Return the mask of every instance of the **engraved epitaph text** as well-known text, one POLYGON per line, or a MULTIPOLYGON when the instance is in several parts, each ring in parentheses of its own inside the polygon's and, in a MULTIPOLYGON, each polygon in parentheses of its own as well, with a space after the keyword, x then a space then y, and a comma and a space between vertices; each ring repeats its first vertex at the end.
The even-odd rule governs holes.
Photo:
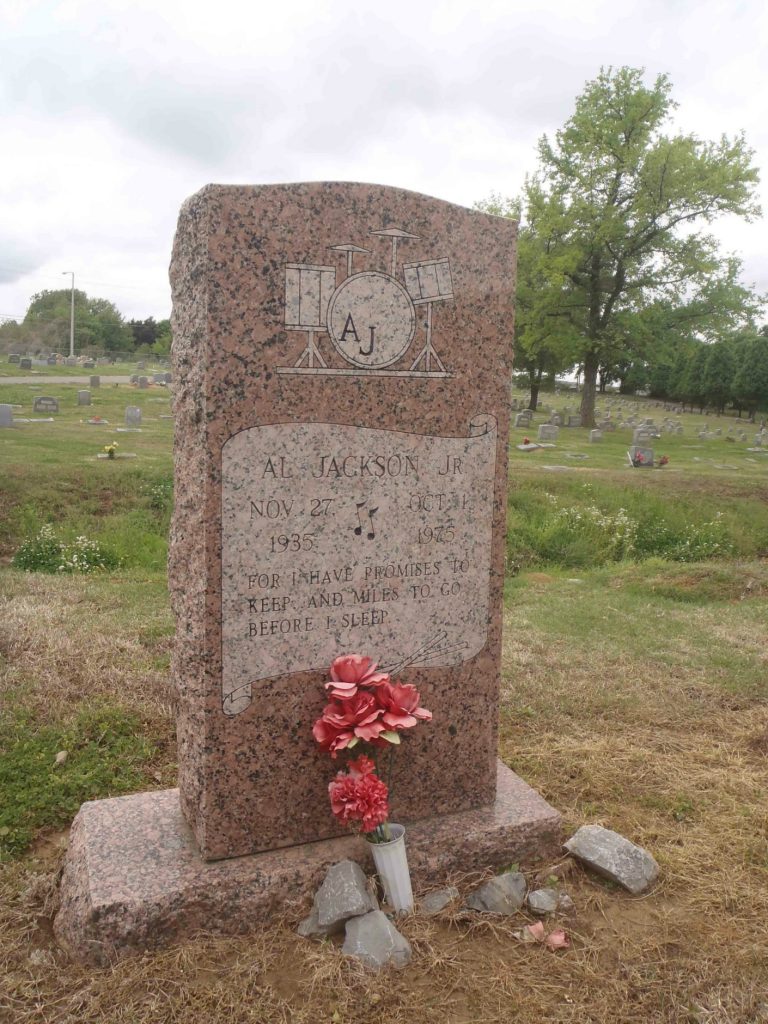
POLYGON ((243 430, 226 441, 222 455, 222 695, 224 712, 234 716, 249 706, 257 681, 299 671, 322 670, 342 651, 386 650, 388 670, 396 671, 412 663, 435 667, 459 664, 476 655, 485 644, 488 626, 491 535, 497 432, 493 416, 476 416, 465 436, 440 436, 321 423, 259 426, 243 430))

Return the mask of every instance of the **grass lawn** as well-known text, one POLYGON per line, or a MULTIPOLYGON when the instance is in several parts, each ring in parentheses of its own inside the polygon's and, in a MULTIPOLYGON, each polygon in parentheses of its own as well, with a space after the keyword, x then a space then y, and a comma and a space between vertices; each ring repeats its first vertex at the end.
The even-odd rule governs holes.
MULTIPOLYGON (((69 964, 51 940, 57 877, 73 812, 83 799, 175 784, 174 699, 167 672, 173 633, 164 572, 170 491, 172 425, 166 392, 101 387, 90 410, 76 407, 76 384, 53 390, 63 401, 56 420, 0 432, 0 785, 0 1021, 18 1024, 215 1024, 270 1021, 403 1024, 507 1022, 756 1024, 768 1018, 768 987, 765 948, 768 925, 768 455, 746 452, 747 444, 697 440, 692 429, 705 418, 685 415, 686 434, 654 446, 671 457, 662 471, 625 467, 627 431, 590 446, 585 430, 561 430, 557 449, 523 453, 513 446, 537 430, 512 430, 505 626, 501 692, 500 756, 563 813, 567 832, 589 822, 616 829, 652 851, 663 871, 651 893, 633 898, 569 864, 525 866, 571 894, 577 912, 560 921, 573 945, 559 954, 519 943, 511 934, 526 922, 524 913, 508 922, 409 917, 399 926, 414 946, 413 964, 398 974, 369 975, 343 959, 336 945, 307 943, 293 934, 311 895, 299 893, 279 923, 240 940, 201 938, 185 946, 94 971, 69 964), (12 553, 49 521, 64 540, 81 533, 112 546, 122 559, 121 570, 90 575, 23 573, 10 566, 12 553), (116 434, 127 403, 143 407, 142 433, 116 434), (114 439, 136 459, 98 460, 100 447, 114 439), (107 428, 81 423, 90 411, 110 421, 107 428)), ((30 415, 32 390, 19 384, 0 384, 0 402, 20 403, 30 415)))
POLYGON ((62 364, 54 366, 40 365, 35 361, 31 370, 21 369, 19 364, 9 364, 6 357, 0 357, 0 378, 11 379, 21 377, 40 376, 43 381, 47 377, 79 377, 95 375, 111 376, 116 375, 130 375, 137 373, 145 375, 161 371, 161 367, 148 357, 144 359, 146 370, 137 370, 136 361, 108 364, 98 364, 94 369, 84 369, 82 365, 78 366, 69 366, 62 364))

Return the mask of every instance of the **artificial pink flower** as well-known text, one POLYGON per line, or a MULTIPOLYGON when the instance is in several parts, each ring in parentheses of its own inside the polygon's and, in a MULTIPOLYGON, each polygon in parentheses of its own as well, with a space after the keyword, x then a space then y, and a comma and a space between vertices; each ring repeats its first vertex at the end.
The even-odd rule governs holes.
POLYGON ((351 777, 345 773, 338 773, 335 780, 330 783, 328 788, 333 813, 343 824, 347 825, 359 822, 362 832, 370 832, 388 819, 388 788, 373 772, 351 777))
POLYGON ((332 701, 324 708, 322 716, 313 727, 313 734, 320 745, 333 753, 347 746, 353 737, 365 741, 374 741, 387 728, 383 721, 383 709, 372 694, 362 691, 343 701, 332 701))
POLYGON ((382 721, 387 729, 398 731, 416 726, 419 720, 426 721, 431 720, 432 716, 431 712, 424 708, 419 706, 420 694, 412 684, 395 683, 377 686, 376 699, 384 710, 382 721))
POLYGON ((328 751, 334 760, 339 750, 345 749, 354 737, 354 732, 349 727, 341 727, 321 716, 313 725, 312 732, 315 739, 321 749, 328 751))
POLYGON ((361 686, 375 686, 389 680, 389 675, 381 672, 376 673, 377 664, 370 658, 355 654, 350 654, 335 659, 330 668, 331 681, 324 685, 330 696, 343 700, 353 697, 361 686))
POLYGON ((566 949, 570 947, 570 939, 565 931, 560 928, 549 933, 545 939, 545 943, 548 948, 553 951, 559 949, 566 949))
POLYGON ((351 777, 356 778, 376 772, 376 766, 373 760, 364 755, 360 755, 357 759, 349 762, 347 769, 351 777))

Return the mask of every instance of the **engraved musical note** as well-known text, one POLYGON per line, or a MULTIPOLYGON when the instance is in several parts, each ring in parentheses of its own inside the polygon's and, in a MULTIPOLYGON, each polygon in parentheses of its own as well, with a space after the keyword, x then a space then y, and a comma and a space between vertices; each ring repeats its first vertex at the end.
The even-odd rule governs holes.
MULTIPOLYGON (((355 503, 358 524, 354 529, 355 536, 362 536, 364 528, 363 521, 361 515, 361 509, 367 505, 367 499, 360 502, 355 503)), ((367 539, 371 540, 375 539, 375 529, 373 521, 373 517, 378 511, 378 507, 372 507, 367 513, 369 519, 368 528, 366 535, 367 539)))
POLYGON ((369 523, 370 529, 367 535, 367 540, 373 540, 375 537, 375 530, 373 522, 373 516, 378 512, 378 507, 374 507, 368 511, 369 519, 369 523))
POLYGON ((361 501, 363 502, 356 503, 356 507, 358 522, 359 525, 354 528, 354 532, 356 536, 361 536, 363 531, 363 525, 360 514, 360 510, 367 504, 367 500, 361 501))

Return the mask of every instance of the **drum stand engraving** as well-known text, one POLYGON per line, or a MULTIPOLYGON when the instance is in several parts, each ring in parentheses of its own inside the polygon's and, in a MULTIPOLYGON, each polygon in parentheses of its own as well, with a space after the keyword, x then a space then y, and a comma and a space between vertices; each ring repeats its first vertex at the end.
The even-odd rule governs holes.
POLYGON ((401 240, 417 240, 418 236, 395 226, 371 232, 392 240, 389 273, 373 270, 353 272, 354 256, 371 255, 371 251, 351 242, 330 246, 332 251, 346 254, 346 278, 336 286, 336 267, 310 264, 285 264, 285 330, 305 332, 308 342, 293 366, 278 366, 277 373, 340 376, 361 376, 366 375, 429 378, 452 378, 433 346, 433 303, 453 300, 453 290, 449 259, 445 257, 402 264, 403 284, 398 278, 397 247, 401 240), (407 370, 390 368, 406 355, 416 333, 417 307, 426 306, 425 343, 407 370), (315 339, 320 334, 328 334, 332 346, 349 368, 329 367, 315 339))

